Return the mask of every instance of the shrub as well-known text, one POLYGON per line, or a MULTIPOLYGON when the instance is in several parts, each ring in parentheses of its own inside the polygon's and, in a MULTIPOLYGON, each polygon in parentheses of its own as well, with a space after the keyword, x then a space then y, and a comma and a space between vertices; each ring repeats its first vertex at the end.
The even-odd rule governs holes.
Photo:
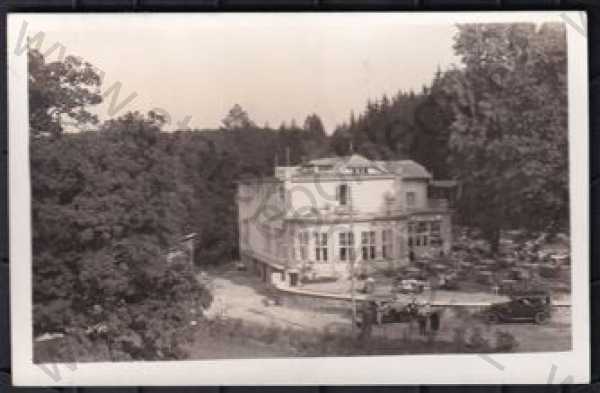
POLYGON ((69 294, 69 299, 52 299, 46 304, 39 302, 34 309, 34 328, 37 333, 45 331, 57 331, 64 332, 75 340, 72 345, 81 347, 84 354, 74 351, 79 356, 87 356, 86 351, 93 351, 99 345, 107 345, 110 351, 97 351, 98 360, 106 360, 107 353, 111 360, 123 360, 180 359, 186 357, 186 349, 190 334, 190 322, 203 318, 201 311, 209 305, 212 299, 210 293, 195 279, 193 271, 189 265, 168 265, 161 261, 148 264, 148 271, 131 273, 123 271, 105 255, 76 263, 74 269, 79 271, 77 284, 80 291, 69 294))
POLYGON ((272 325, 265 329, 262 335, 261 340, 268 344, 272 344, 277 341, 280 335, 282 329, 274 325, 272 325))
POLYGON ((480 353, 490 352, 491 347, 489 341, 483 336, 481 328, 475 327, 471 329, 471 334, 468 339, 467 343, 467 347, 470 351, 480 353))
POLYGON ((455 347, 457 352, 462 352, 465 350, 466 346, 466 329, 463 327, 456 327, 455 329, 454 327, 453 343, 455 347))
POLYGON ((498 330, 495 337, 496 337, 495 348, 494 347, 495 352, 510 352, 515 350, 519 345, 518 340, 510 332, 498 330))

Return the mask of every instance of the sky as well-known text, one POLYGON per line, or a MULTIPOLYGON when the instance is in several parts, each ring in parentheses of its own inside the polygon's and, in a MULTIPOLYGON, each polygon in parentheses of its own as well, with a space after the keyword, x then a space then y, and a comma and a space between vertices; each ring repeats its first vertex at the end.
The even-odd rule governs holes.
POLYGON ((400 90, 420 90, 424 84, 429 84, 438 66, 444 69, 460 62, 451 49, 456 28, 453 24, 407 24, 386 14, 373 14, 366 16, 354 13, 336 14, 212 14, 197 15, 101 14, 80 16, 76 14, 38 15, 26 24, 27 34, 31 37, 43 31, 42 53, 58 43, 60 48, 48 54, 48 60, 57 60, 62 46, 65 55, 81 56, 104 73, 102 92, 120 83, 120 92, 111 110, 111 95, 95 111, 101 120, 120 115, 129 110, 147 111, 157 108, 168 115, 170 129, 178 128, 178 123, 193 128, 217 128, 233 104, 240 104, 256 124, 278 127, 284 120, 288 125, 293 118, 300 126, 307 115, 314 112, 320 116, 328 133, 332 133, 336 125, 348 120, 351 111, 360 113, 368 100, 396 94, 400 90), (115 110, 124 100, 127 104, 119 111, 115 110))

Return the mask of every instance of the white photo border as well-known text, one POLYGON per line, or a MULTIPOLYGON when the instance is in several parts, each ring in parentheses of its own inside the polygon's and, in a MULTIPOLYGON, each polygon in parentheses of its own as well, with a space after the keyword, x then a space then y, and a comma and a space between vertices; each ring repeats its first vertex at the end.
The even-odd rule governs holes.
POLYGON ((331 384, 341 385, 360 384, 459 384, 588 383, 590 378, 589 301, 589 201, 587 22, 586 13, 578 11, 513 11, 507 12, 426 12, 412 13, 390 12, 267 13, 153 14, 149 13, 73 14, 55 14, 65 25, 77 18, 84 18, 92 25, 97 18, 115 19, 115 25, 124 25, 123 21, 138 21, 147 18, 163 18, 166 26, 181 26, 191 22, 246 23, 263 23, 272 18, 291 18, 334 19, 342 25, 357 26, 366 18, 376 18, 383 23, 394 23, 422 25, 434 24, 498 22, 503 23, 556 21, 566 23, 568 44, 569 162, 572 273, 572 350, 567 352, 524 353, 483 355, 469 354, 449 354, 265 359, 108 362, 39 365, 33 363, 31 209, 30 178, 28 142, 29 134, 28 117, 27 56, 15 54, 20 28, 25 20, 34 30, 39 14, 23 13, 8 14, 8 52, 10 272, 12 335, 12 371, 14 385, 41 386, 105 385, 117 386, 160 385, 310 385, 331 384))

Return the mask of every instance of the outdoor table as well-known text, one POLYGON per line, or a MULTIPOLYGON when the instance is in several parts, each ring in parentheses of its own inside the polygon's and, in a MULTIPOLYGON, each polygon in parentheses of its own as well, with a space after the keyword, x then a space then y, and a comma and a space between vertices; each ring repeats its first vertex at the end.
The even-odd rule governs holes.
POLYGON ((404 273, 420 273, 421 271, 421 269, 416 267, 408 267, 404 269, 404 273))

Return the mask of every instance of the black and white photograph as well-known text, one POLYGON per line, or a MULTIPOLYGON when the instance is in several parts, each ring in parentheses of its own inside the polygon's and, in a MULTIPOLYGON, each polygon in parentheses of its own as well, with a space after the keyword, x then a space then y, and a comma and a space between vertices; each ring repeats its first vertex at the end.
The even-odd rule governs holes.
POLYGON ((439 383, 526 382, 559 383, 586 382, 589 373, 588 278, 587 90, 585 14, 571 12, 415 14, 359 13, 148 14, 14 14, 9 17, 10 210, 12 271, 13 355, 16 383, 54 385, 176 383, 439 383))

